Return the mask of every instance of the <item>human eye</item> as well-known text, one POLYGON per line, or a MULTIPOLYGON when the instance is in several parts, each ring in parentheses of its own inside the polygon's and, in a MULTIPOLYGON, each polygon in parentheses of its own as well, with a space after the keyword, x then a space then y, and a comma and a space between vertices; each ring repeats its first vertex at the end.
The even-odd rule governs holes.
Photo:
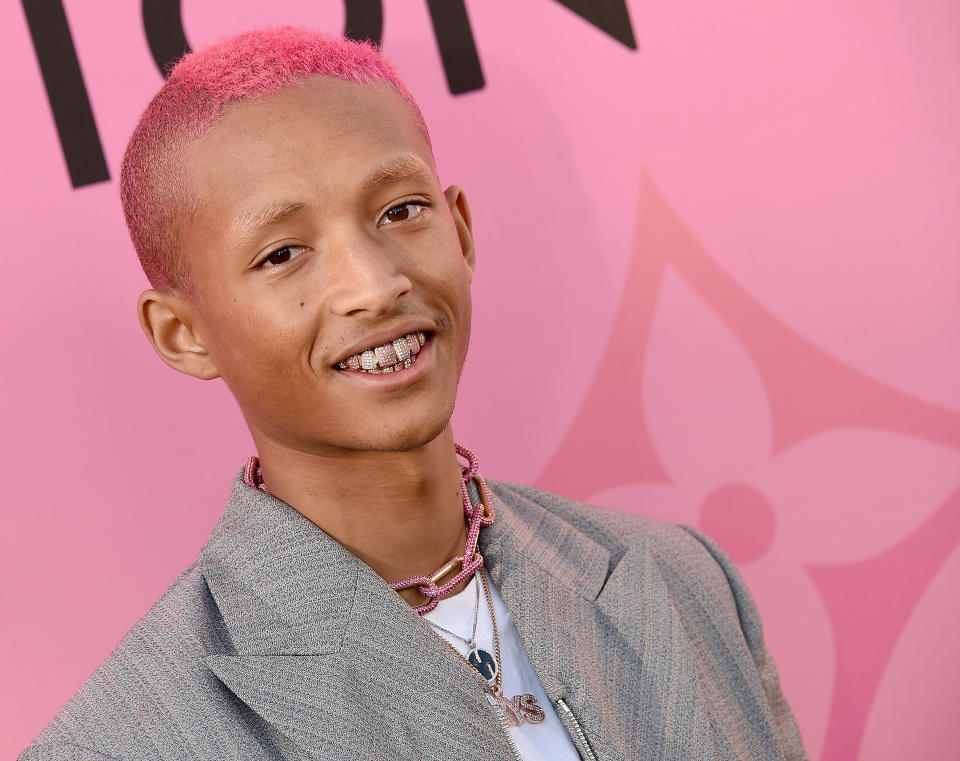
POLYGON ((426 201, 416 200, 410 200, 392 207, 385 212, 378 222, 378 226, 382 226, 412 220, 418 217, 429 205, 426 201))
POLYGON ((280 267, 286 264, 298 256, 305 250, 305 246, 300 246, 289 244, 278 247, 268 254, 256 265, 256 269, 267 269, 280 267))

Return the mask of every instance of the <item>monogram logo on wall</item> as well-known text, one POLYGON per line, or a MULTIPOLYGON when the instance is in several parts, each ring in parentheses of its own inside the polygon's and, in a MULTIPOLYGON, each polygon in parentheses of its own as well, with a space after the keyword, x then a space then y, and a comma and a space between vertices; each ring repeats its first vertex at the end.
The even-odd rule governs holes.
MULTIPOLYGON (((61 0, 22 0, 23 6, 72 185, 76 188, 108 180, 110 176, 73 40, 61 0)), ((485 82, 477 46, 463 0, 427 0, 432 27, 450 92, 456 95, 483 89, 485 82)), ((150 54, 161 72, 166 74, 173 62, 191 49, 183 27, 180 0, 142 0, 142 19, 150 54)), ((555 0, 630 49, 637 48, 625 0, 555 0)), ((344 0, 346 13, 344 35, 353 39, 381 42, 384 22, 382 0, 344 0)))

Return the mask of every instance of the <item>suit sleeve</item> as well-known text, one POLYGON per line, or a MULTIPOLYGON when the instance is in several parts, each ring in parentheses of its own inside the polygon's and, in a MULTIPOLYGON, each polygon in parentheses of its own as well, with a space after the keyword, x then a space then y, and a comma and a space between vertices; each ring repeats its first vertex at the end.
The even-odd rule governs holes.
POLYGON ((108 756, 81 745, 69 743, 35 743, 30 746, 19 756, 18 761, 123 761, 113 756, 108 756))
POLYGON ((703 545, 723 571, 735 602, 744 637, 754 662, 774 720, 783 756, 788 761, 804 761, 808 759, 796 721, 782 692, 776 666, 765 646, 760 618, 751 594, 734 563, 719 546, 699 531, 688 526, 682 526, 703 545))

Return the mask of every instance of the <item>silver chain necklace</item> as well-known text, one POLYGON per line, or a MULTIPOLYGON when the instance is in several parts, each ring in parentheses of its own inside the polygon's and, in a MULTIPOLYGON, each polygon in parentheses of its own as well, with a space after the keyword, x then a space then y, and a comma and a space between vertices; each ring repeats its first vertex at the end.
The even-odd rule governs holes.
MULTIPOLYGON (((485 573, 482 568, 477 572, 484 587, 484 594, 490 614, 496 657, 477 646, 475 641, 479 610, 480 584, 477 584, 473 626, 470 640, 465 638, 425 618, 431 627, 467 644, 470 652, 466 659, 488 682, 488 699, 496 709, 507 737, 513 748, 513 739, 507 730, 507 726, 518 726, 525 722, 536 725, 544 721, 545 713, 532 694, 523 694, 508 698, 503 695, 501 683, 502 676, 499 668, 501 652, 493 602, 485 573)), ((455 652, 460 653, 450 642, 446 642, 455 652)), ((520 753, 514 751, 518 758, 520 753)))
POLYGON ((480 586, 475 577, 473 581, 476 593, 472 630, 469 640, 426 618, 427 623, 436 630, 443 632, 466 644, 469 651, 466 657, 468 662, 491 684, 495 682, 499 674, 499 664, 496 658, 486 650, 479 647, 476 642, 476 634, 479 616, 480 586))
POLYGON ((449 635, 466 644, 471 651, 476 650, 476 645, 475 641, 478 622, 480 591, 475 577, 473 581, 476 593, 472 630, 470 638, 466 639, 459 635, 426 618, 428 624, 432 627, 449 635))

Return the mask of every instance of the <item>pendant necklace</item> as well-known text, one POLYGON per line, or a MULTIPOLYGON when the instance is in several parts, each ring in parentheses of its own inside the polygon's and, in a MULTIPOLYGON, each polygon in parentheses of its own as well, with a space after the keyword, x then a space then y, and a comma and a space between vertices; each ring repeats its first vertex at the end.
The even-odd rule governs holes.
POLYGON ((523 723, 538 724, 544 721, 546 715, 533 694, 523 694, 508 698, 504 696, 502 688, 501 655, 499 635, 493 603, 485 571, 481 568, 477 573, 482 583, 492 625, 495 655, 491 654, 477 645, 475 640, 479 611, 479 586, 477 584, 473 629, 469 640, 462 637, 428 620, 429 624, 436 629, 440 630, 467 644, 470 649, 468 655, 464 656, 448 642, 447 643, 456 653, 468 661, 488 683, 487 690, 497 704, 508 726, 519 726, 523 723))
POLYGON ((475 583, 475 601, 472 631, 469 639, 463 637, 428 619, 427 620, 431 627, 443 632, 466 644, 468 648, 467 661, 490 683, 497 678, 498 666, 496 659, 487 651, 479 647, 476 643, 476 632, 478 623, 479 613, 480 583, 475 583))

